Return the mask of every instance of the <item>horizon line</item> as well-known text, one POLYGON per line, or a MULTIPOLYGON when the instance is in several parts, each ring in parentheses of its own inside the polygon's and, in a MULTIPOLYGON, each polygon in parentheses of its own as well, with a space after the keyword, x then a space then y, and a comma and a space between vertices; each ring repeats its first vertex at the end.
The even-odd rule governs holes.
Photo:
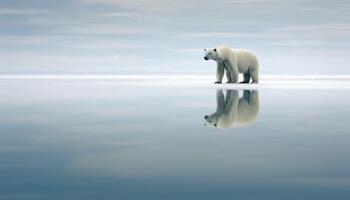
MULTIPOLYGON (((167 74, 169 75, 161 74, 0 74, 0 79, 90 79, 113 78, 193 78, 198 79, 208 77, 215 77, 215 75, 205 74, 200 74, 196 75, 192 74, 167 74)), ((277 79, 281 78, 294 79, 330 79, 335 78, 346 79, 350 79, 350 74, 340 75, 326 75, 322 74, 318 75, 296 75, 274 74, 266 74, 264 75, 260 75, 260 79, 277 79)))

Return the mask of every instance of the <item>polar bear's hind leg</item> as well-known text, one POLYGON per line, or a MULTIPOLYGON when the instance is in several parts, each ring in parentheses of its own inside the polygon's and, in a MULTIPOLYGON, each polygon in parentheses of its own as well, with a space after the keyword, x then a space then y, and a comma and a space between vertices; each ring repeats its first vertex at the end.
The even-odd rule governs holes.
POLYGON ((232 76, 230 71, 226 69, 226 71, 227 83, 232 83, 232 76))
POLYGON ((239 83, 249 83, 250 79, 250 74, 249 69, 247 72, 243 73, 243 78, 245 79, 241 82, 239 83))
POLYGON ((256 69, 251 70, 250 75, 251 73, 252 82, 250 83, 258 83, 259 81, 259 79, 258 68, 254 68, 256 69))

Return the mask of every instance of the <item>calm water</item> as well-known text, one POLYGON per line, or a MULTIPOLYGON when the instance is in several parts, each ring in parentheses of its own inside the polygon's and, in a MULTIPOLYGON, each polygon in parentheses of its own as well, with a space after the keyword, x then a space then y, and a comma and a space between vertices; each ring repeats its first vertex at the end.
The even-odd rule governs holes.
POLYGON ((255 90, 230 90, 211 87, 168 87, 164 85, 130 85, 106 81, 52 80, 1 80, 0 85, 0 199, 133 199, 178 199, 182 200, 223 199, 257 200, 266 199, 286 200, 315 199, 350 199, 350 90, 312 89, 276 89, 262 88, 255 90))

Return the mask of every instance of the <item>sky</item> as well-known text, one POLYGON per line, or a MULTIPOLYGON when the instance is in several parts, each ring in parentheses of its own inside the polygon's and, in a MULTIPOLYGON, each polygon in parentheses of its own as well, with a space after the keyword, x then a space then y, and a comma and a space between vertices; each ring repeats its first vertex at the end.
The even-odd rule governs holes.
POLYGON ((347 59, 350 54, 350 1, 342 0, 331 1, 327 0, 312 1, 290 0, 175 0, 51 0, 0 0, 0 74, 140 74, 206 74, 215 73, 215 63, 203 59, 203 49, 223 45, 227 45, 233 48, 242 48, 252 50, 260 60, 260 74, 306 75, 350 74, 350 67, 347 59))

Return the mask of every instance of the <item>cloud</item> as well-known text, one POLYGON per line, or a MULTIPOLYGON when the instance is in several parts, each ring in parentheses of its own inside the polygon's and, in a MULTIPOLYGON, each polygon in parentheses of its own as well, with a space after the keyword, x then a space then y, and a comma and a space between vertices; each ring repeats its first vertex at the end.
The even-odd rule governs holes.
POLYGON ((16 9, 4 8, 0 8, 0 15, 29 15, 46 14, 50 13, 53 11, 44 10, 28 9, 16 9))
POLYGON ((223 0, 222 2, 223 4, 238 5, 249 5, 256 6, 258 4, 269 4, 275 2, 272 0, 223 0))
POLYGON ((182 33, 174 34, 172 38, 176 39, 203 40, 224 41, 231 38, 236 40, 241 39, 246 41, 255 40, 259 40, 262 44, 270 46, 291 47, 306 47, 329 46, 348 47, 350 46, 342 41, 350 39, 350 24, 346 23, 319 23, 321 24, 305 25, 292 25, 277 27, 267 27, 257 33, 247 32, 199 32, 182 33))
POLYGON ((175 49, 174 52, 179 53, 191 55, 194 54, 199 54, 203 52, 203 49, 199 48, 191 48, 187 49, 175 49))
POLYGON ((200 32, 180 34, 174 37, 181 38, 213 38, 218 37, 223 38, 221 37, 228 38, 243 38, 266 39, 275 39, 282 38, 286 39, 301 38, 314 38, 316 37, 329 38, 350 37, 350 24, 328 23, 323 24, 313 25, 297 25, 277 27, 267 28, 259 33, 245 32, 200 32))
POLYGON ((0 44, 3 45, 31 45, 46 44, 58 40, 58 37, 50 36, 52 37, 42 36, 2 36, 0 39, 0 44))
POLYGON ((87 4, 102 4, 116 6, 124 8, 141 8, 145 11, 161 11, 164 9, 169 10, 173 9, 177 7, 183 7, 191 5, 192 4, 185 0, 179 0, 175 1, 171 0, 135 0, 131 1, 127 0, 74 0, 80 3, 87 4))
POLYGON ((322 38, 326 39, 343 37, 350 38, 350 23, 323 23, 323 24, 301 25, 293 25, 282 27, 274 28, 270 28, 268 32, 273 34, 276 35, 286 36, 291 35, 295 35, 299 37, 308 38, 322 38))
POLYGON ((292 46, 296 47, 309 46, 318 46, 329 45, 333 43, 323 41, 321 40, 283 40, 285 41, 273 42, 266 42, 265 44, 272 46, 287 46, 291 47, 292 46))
POLYGON ((94 70, 99 71, 103 71, 103 69, 99 69, 102 65, 103 67, 122 66, 135 67, 140 66, 140 61, 147 63, 153 63, 158 61, 145 58, 143 55, 130 54, 126 55, 115 54, 99 55, 71 55, 71 56, 63 54, 56 55, 52 53, 32 53, 22 52, 14 54, 8 53, 2 53, 0 56, 3 65, 12 67, 8 69, 6 68, 2 68, 1 71, 12 71, 16 68, 21 70, 30 69, 37 71, 61 71, 59 70, 70 71, 80 70, 87 71, 94 70), (90 68, 93 67, 94 69, 90 68))
POLYGON ((271 38, 271 36, 263 34, 259 34, 244 32, 200 32, 196 33, 190 33, 180 34, 173 37, 177 38, 271 38))
POLYGON ((183 16, 200 15, 204 12, 215 9, 215 13, 221 13, 217 11, 221 8, 221 11, 225 10, 227 11, 232 9, 232 6, 245 8, 249 6, 249 8, 257 8, 253 10, 258 12, 261 5, 265 5, 273 3, 273 0, 250 0, 246 1, 242 0, 221 0, 213 2, 212 0, 152 0, 132 0, 134 1, 126 0, 74 0, 74 1, 84 5, 106 5, 110 7, 118 8, 119 10, 126 11, 124 10, 134 13, 146 13, 154 15, 155 14, 163 14, 167 16, 174 14, 176 15, 183 16))
POLYGON ((143 48, 144 46, 145 45, 137 44, 121 44, 110 42, 106 42, 97 41, 93 42, 79 42, 72 44, 73 43, 60 45, 62 46, 71 48, 84 49, 102 49, 100 50, 107 49, 132 49, 143 48))
MULTIPOLYGON (((166 67, 173 68, 179 71, 186 71, 190 65, 199 65, 196 54, 202 55, 202 48, 223 44, 239 48, 247 48, 260 54, 263 65, 286 66, 275 70, 284 71, 288 69, 299 70, 291 67, 295 64, 280 61, 279 56, 290 55, 290 49, 294 50, 300 58, 305 50, 318 53, 305 58, 298 65, 314 65, 314 72, 322 67, 326 68, 327 63, 318 63, 318 59, 323 51, 331 54, 328 63, 341 62, 340 65, 346 66, 344 59, 337 51, 343 51, 348 54, 350 35, 350 24, 347 19, 350 15, 346 12, 350 4, 340 0, 336 0, 331 3, 325 0, 321 0, 316 4, 299 0, 292 2, 285 0, 220 0, 215 2, 208 0, 177 0, 72 0, 59 2, 43 1, 40 5, 28 0, 25 5, 19 4, 22 0, 15 0, 11 3, 5 3, 0 10, 0 35, 0 44, 5 48, 0 52, 5 53, 1 67, 4 69, 21 71, 26 65, 31 66, 40 65, 45 71, 44 65, 58 70, 68 65, 81 66, 81 71, 85 70, 84 65, 110 66, 114 63, 118 63, 123 58, 99 57, 105 54, 142 55, 129 64, 142 66, 146 69, 154 67, 164 71, 166 67), (158 50, 159 65, 144 62, 154 59, 154 54, 150 51, 151 47, 158 50), (24 60, 18 59, 17 55, 24 60)), ((128 69, 126 64, 120 64, 115 69, 128 69)), ((346 67, 339 66, 334 71, 342 70, 349 71, 346 67)), ((306 68, 299 68, 304 72, 306 68)))
POLYGON ((100 17, 105 18, 124 18, 138 20, 142 19, 142 18, 146 16, 137 13, 129 12, 122 12, 116 11, 114 12, 104 12, 99 14, 100 17))
POLYGON ((144 28, 142 27, 130 26, 126 25, 120 26, 112 24, 100 24, 97 23, 93 24, 82 24, 78 26, 72 26, 68 27, 64 30, 61 30, 60 33, 71 34, 111 34, 138 35, 145 35, 149 32, 144 28))
MULTIPOLYGON (((173 6, 189 6, 194 5, 199 6, 203 5, 203 3, 210 5, 212 5, 212 1, 206 0, 180 0, 176 1, 170 0, 135 0, 131 1, 127 0, 74 0, 80 3, 91 4, 103 4, 119 6, 130 7, 135 7, 146 6, 150 8, 157 8, 166 7, 170 8, 173 6)), ((226 4, 235 5, 250 5, 255 6, 258 4, 263 4, 272 3, 275 1, 271 0, 221 0, 214 3, 219 4, 228 5, 226 4)))
POLYGON ((88 36, 85 37, 81 36, 61 36, 53 35, 55 36, 38 35, 33 36, 5 36, 0 38, 0 44, 2 45, 17 46, 15 45, 24 46, 31 46, 31 45, 44 47, 44 45, 49 45, 56 48, 59 47, 77 48, 86 49, 133 49, 142 48, 146 46, 144 44, 140 44, 136 42, 130 42, 119 39, 113 39, 100 37, 88 36))

